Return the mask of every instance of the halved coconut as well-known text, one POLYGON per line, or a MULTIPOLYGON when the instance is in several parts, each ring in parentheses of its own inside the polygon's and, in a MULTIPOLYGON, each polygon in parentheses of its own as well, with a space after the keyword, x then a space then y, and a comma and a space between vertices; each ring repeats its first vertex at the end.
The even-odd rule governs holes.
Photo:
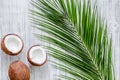
POLYGON ((47 56, 46 51, 43 47, 38 45, 35 45, 33 46, 29 49, 27 54, 27 58, 30 63, 35 66, 41 66, 46 63, 47 59, 47 56))
POLYGON ((9 34, 5 35, 1 41, 1 49, 7 54, 12 55, 16 55, 20 53, 23 49, 24 45, 23 40, 16 34, 9 34))

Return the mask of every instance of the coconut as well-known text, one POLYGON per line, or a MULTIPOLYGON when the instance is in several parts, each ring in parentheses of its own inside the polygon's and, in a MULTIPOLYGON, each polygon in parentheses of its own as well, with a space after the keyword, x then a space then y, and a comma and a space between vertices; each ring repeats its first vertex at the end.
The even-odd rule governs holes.
POLYGON ((27 58, 30 63, 35 66, 41 66, 46 63, 47 59, 47 56, 46 51, 42 46, 38 45, 35 45, 33 46, 29 49, 27 54, 27 58))
POLYGON ((4 36, 1 41, 1 49, 7 54, 12 55, 16 55, 20 53, 21 53, 22 49, 23 51, 24 44, 22 39, 16 34, 8 34, 4 36))
POLYGON ((18 60, 10 64, 8 73, 10 80, 30 80, 30 71, 26 64, 25 65, 22 61, 18 60))

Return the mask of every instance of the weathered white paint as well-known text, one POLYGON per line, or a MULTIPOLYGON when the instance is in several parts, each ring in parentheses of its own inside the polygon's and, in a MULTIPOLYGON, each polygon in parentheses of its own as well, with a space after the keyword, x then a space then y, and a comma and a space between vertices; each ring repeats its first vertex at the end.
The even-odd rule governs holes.
MULTIPOLYGON (((9 80, 8 73, 8 68, 10 63, 16 60, 21 60, 26 63, 29 67, 31 71, 31 80, 54 80, 55 76, 53 75, 57 75, 61 73, 60 71, 53 68, 50 64, 50 62, 47 62, 44 66, 40 67, 36 67, 32 66, 27 62, 26 55, 27 51, 29 47, 35 44, 48 45, 50 44, 48 44, 42 43, 35 38, 32 33, 37 32, 38 31, 31 27, 28 17, 29 15, 28 9, 30 8, 29 1, 30 0, 0 0, 0 38, 2 38, 5 34, 12 33, 16 33, 21 36, 24 41, 25 45, 23 52, 20 55, 16 56, 13 57, 5 54, 0 49, 0 80, 9 80)), ((107 19, 109 26, 108 31, 109 29, 109 35, 112 35, 113 41, 113 56, 115 68, 116 73, 117 77, 117 80, 120 80, 119 76, 120 74, 120 0, 97 0, 97 5, 98 5, 100 10, 101 10, 102 15, 107 19)), ((41 34, 45 34, 42 32, 38 32, 40 33, 41 34)), ((50 56, 49 58, 51 59, 50 56)))

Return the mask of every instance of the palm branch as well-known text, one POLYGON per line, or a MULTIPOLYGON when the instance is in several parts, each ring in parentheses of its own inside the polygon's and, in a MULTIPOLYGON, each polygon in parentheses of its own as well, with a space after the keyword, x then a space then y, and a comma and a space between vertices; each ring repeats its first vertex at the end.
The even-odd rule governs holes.
POLYGON ((46 46, 47 49, 49 54, 54 58, 60 61, 58 64, 56 61, 51 61, 53 62, 55 67, 60 70, 67 73, 69 75, 62 75, 61 73, 60 77, 61 79, 63 78, 69 80, 115 80, 114 71, 112 63, 112 42, 110 38, 108 38, 107 31, 107 25, 100 15, 98 14, 96 5, 92 7, 90 0, 35 0, 31 2, 35 9, 31 10, 32 14, 32 21, 37 29, 43 31, 49 35, 34 34, 38 37, 38 38, 43 40, 47 43, 49 43, 53 46, 46 46))

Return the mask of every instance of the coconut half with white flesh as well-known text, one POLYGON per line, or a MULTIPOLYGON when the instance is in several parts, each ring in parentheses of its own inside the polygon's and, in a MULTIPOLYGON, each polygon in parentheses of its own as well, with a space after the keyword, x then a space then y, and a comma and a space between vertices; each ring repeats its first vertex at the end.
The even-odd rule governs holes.
POLYGON ((8 34, 4 36, 1 41, 1 48, 6 54, 13 55, 13 56, 18 54, 21 53, 22 49, 23 51, 24 44, 22 39, 16 34, 8 34))
POLYGON ((27 54, 27 58, 30 63, 35 66, 41 66, 46 63, 47 59, 47 55, 46 51, 43 47, 38 45, 35 45, 33 46, 29 49, 27 54))

